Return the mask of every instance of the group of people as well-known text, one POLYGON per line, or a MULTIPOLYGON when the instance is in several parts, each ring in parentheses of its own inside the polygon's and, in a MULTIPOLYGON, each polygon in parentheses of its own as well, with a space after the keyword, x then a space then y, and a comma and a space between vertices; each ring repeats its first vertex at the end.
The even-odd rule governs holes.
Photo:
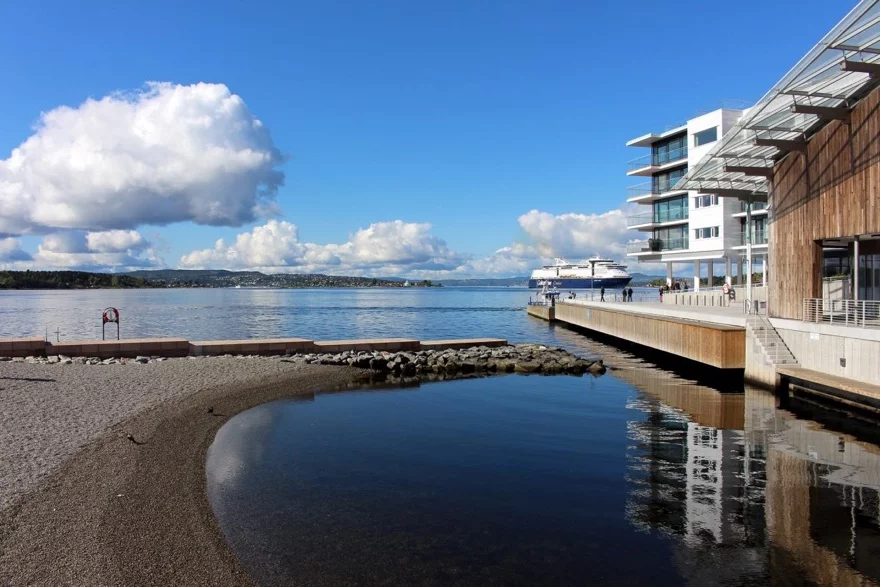
POLYGON ((679 291, 688 292, 688 286, 687 282, 682 282, 674 281, 671 287, 667 284, 660 286, 659 290, 660 300, 662 301, 664 293, 671 291, 675 292, 679 291))
MULTIPOLYGON (((622 302, 632 302, 633 290, 634 289, 625 287, 622 290, 622 302)), ((600 301, 605 301, 604 297, 605 293, 605 288, 601 286, 600 291, 600 301)))

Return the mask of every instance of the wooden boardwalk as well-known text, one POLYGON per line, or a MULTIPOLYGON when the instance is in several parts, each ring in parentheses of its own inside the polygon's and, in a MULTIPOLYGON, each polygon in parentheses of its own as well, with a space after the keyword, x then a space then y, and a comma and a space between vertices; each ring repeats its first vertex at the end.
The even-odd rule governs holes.
POLYGON ((625 341, 668 353, 721 369, 745 369, 745 319, 740 312, 723 309, 722 313, 711 313, 697 310, 677 311, 667 305, 648 303, 620 303, 562 300, 555 305, 553 319, 625 341))

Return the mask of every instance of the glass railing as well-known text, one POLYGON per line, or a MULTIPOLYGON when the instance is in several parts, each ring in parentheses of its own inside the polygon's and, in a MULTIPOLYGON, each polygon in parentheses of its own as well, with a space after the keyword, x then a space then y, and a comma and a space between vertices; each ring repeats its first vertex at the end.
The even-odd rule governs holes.
POLYGON ((651 195, 649 194, 656 195, 671 191, 674 185, 682 178, 678 177, 673 179, 665 181, 652 181, 640 183, 629 187, 628 190, 628 198, 633 198, 638 196, 651 195))
POLYGON ((650 166, 659 166, 681 160, 687 160, 688 152, 687 146, 682 148, 676 149, 666 152, 646 155, 632 160, 628 162, 628 170, 630 171, 650 166))
POLYGON ((687 249, 689 246, 689 238, 680 238, 678 239, 660 239, 660 251, 687 249))
POLYGON ((627 244, 627 253, 648 253, 675 250, 687 249, 689 245, 689 238, 669 239, 652 239, 633 241, 627 244))
POLYGON ((688 154, 688 149, 687 146, 652 154, 652 165, 661 165, 682 159, 687 158, 688 154))
POLYGON ((689 219, 689 208, 685 207, 680 208, 676 208, 665 210, 654 210, 653 217, 653 222, 658 223, 670 222, 675 221, 689 219))
MULTIPOLYGON (((765 230, 756 230, 752 232, 752 244, 757 245, 768 244, 768 232, 765 230)), ((747 243, 746 240, 746 232, 739 233, 739 245, 744 247, 747 243)))
MULTIPOLYGON (((764 210, 768 204, 765 202, 753 202, 751 208, 753 213, 760 210, 764 210)), ((748 204, 742 201, 740 203, 741 212, 746 212, 748 204)))
POLYGON ((647 224, 672 222, 682 220, 686 220, 690 217, 688 208, 676 208, 678 209, 654 211, 653 213, 645 213, 630 215, 627 218, 627 227, 630 228, 636 226, 647 224))

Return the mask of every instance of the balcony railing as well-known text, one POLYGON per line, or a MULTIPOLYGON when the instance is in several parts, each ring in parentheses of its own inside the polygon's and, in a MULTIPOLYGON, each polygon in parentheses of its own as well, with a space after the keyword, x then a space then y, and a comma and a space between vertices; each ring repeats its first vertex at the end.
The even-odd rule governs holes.
POLYGON ((630 228, 641 225, 650 224, 656 224, 689 219, 689 210, 686 208, 675 208, 677 209, 655 211, 652 213, 646 213, 630 215, 627 218, 627 227, 630 228))
POLYGON ((682 148, 674 149, 667 152, 657 153, 653 153, 639 157, 628 162, 628 170, 630 171, 650 166, 660 166, 680 160, 687 160, 688 152, 687 146, 682 148))
POLYGON ((844 326, 880 328, 880 301, 868 300, 834 299, 822 298, 804 298, 803 303, 803 321, 807 322, 822 323, 844 326))
POLYGON ((671 191, 673 187, 680 177, 664 181, 655 181, 643 182, 629 187, 628 190, 629 198, 651 194, 656 195, 671 191))
MULTIPOLYGON (((764 210, 768 204, 765 202, 753 202, 751 206, 752 212, 755 212, 760 210, 764 210)), ((744 201, 740 201, 740 212, 747 212, 747 208, 748 204, 744 201)))
POLYGON ((687 249, 689 245, 689 241, 686 237, 681 239, 650 239, 638 241, 633 241, 627 244, 627 253, 646 253, 676 250, 687 249))
MULTIPOLYGON (((766 230, 756 230, 752 232, 752 245, 762 245, 768 243, 768 234, 766 230)), ((747 246, 746 238, 746 234, 747 233, 743 232, 738 235, 737 246, 747 246)))

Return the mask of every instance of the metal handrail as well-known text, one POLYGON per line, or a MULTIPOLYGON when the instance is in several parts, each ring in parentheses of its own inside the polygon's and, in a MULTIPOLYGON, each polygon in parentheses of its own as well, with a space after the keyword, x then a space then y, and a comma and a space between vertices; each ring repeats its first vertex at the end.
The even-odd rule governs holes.
POLYGON ((802 319, 806 322, 823 323, 844 326, 880 328, 880 301, 874 300, 833 299, 825 298, 804 298, 802 319))

